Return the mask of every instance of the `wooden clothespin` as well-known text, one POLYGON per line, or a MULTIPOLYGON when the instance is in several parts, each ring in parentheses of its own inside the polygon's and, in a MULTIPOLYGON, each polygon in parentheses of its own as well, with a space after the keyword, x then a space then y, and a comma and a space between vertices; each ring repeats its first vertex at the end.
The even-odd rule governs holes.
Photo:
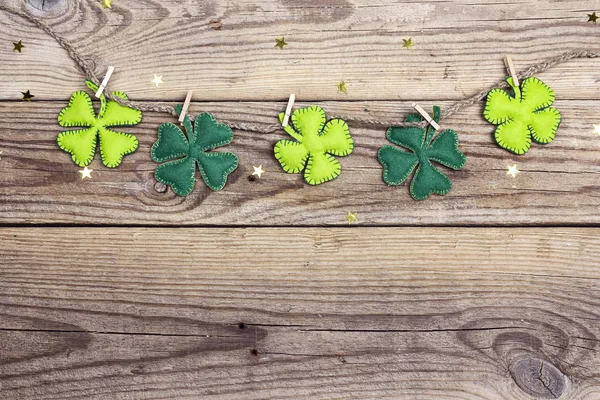
POLYGON ((188 92, 184 103, 178 121, 182 124, 184 120, 186 115, 192 98, 193 92, 192 90, 188 91, 188 92))
POLYGON ((513 83, 516 87, 520 86, 517 74, 515 70, 511 55, 506 55, 505 58, 505 63, 506 69, 510 76, 512 77, 513 83))
POLYGON ((100 86, 95 94, 96 98, 100 98, 108 83, 108 82, 111 77, 113 73, 115 68, 113 66, 109 66, 107 70, 106 74, 100 86))
POLYGON ((440 129, 440 127, 436 121, 419 105, 417 103, 413 103, 412 106, 429 124, 433 127, 436 131, 440 129))
POLYGON ((290 95, 284 118, 282 122, 282 125, 284 128, 288 126, 293 106, 295 102, 295 94, 290 94, 290 95))

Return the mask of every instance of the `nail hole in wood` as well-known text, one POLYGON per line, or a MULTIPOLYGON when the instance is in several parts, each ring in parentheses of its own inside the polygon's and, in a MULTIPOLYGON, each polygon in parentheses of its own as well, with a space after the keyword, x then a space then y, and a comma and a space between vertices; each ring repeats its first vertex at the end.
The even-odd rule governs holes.
POLYGON ((250 354, 255 357, 259 356, 258 355, 258 350, 256 349, 252 349, 251 351, 250 349, 250 354))
POLYGON ((245 323, 241 322, 238 323, 238 328, 241 330, 243 330, 247 328, 247 325, 245 323))
POLYGON ((248 181, 252 182, 256 181, 256 177, 252 175, 251 175, 249 176, 248 177, 248 181))

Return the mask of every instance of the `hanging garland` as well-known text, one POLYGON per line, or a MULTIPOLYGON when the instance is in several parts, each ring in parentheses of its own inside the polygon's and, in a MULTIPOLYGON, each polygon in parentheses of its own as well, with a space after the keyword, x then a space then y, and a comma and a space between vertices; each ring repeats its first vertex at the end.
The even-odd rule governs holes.
MULTIPOLYGON (((443 112, 434 106, 434 121, 438 122, 487 98, 483 115, 486 120, 497 126, 494 137, 499 146, 518 155, 526 153, 530 148, 531 140, 541 144, 550 143, 554 138, 561 121, 560 111, 550 107, 556 98, 552 89, 533 76, 572 59, 600 57, 600 52, 579 50, 567 52, 534 65, 514 78, 525 80, 521 85, 515 85, 512 77, 498 83, 491 91, 487 89, 454 104, 443 112), (502 89, 512 88, 513 97, 502 89)), ((205 183, 213 190, 221 190, 226 183, 228 175, 238 167, 238 158, 234 154, 208 151, 232 142, 233 134, 231 128, 256 132, 271 133, 282 129, 281 125, 273 125, 263 128, 246 124, 218 124, 211 114, 203 113, 197 117, 193 127, 187 114, 183 123, 186 135, 175 124, 167 123, 160 126, 157 140, 152 149, 152 159, 159 164, 154 175, 158 181, 170 186, 179 196, 187 196, 194 188, 196 163, 205 183)), ((377 156, 383 167, 383 179, 389 185, 401 185, 416 168, 410 186, 411 196, 417 200, 425 199, 434 193, 443 195, 449 192, 452 185, 449 179, 433 165, 432 161, 456 170, 464 166, 466 158, 458 148, 458 135, 452 130, 445 130, 436 135, 429 123, 419 116, 411 114, 399 125, 378 120, 349 117, 347 121, 379 127, 388 126, 387 139, 408 151, 391 146, 382 146, 377 156)), ((68 106, 59 113, 58 120, 61 127, 75 127, 84 129, 61 132, 57 139, 59 147, 70 154, 77 165, 86 167, 92 161, 98 139, 103 164, 111 168, 118 167, 124 156, 135 151, 139 145, 135 136, 112 130, 113 126, 134 126, 141 121, 143 111, 162 112, 178 117, 182 108, 133 102, 123 92, 105 93, 100 96, 100 112, 95 115, 90 96, 86 92, 78 91, 73 94, 68 106)), ((304 180, 313 186, 336 178, 341 172, 341 166, 335 157, 349 155, 355 147, 347 123, 341 119, 326 120, 325 112, 318 105, 294 111, 292 125, 282 128, 296 140, 283 139, 275 145, 274 155, 287 173, 304 173, 304 180)), ((0 9, 29 20, 53 38, 62 46, 85 74, 87 86, 93 90, 98 88, 99 81, 93 70, 72 45, 41 20, 19 10, 0 4, 0 9)))

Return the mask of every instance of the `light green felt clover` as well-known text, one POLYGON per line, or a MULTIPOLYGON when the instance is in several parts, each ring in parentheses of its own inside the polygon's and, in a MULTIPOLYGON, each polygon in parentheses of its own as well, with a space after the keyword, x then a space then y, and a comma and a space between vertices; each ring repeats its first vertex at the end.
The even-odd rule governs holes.
MULTIPOLYGON (((413 127, 390 127, 386 134, 389 141, 411 151, 409 153, 394 146, 387 145, 380 148, 378 152, 378 158, 384 168, 383 179, 389 186, 396 186, 402 184, 416 168, 410 187, 411 196, 416 200, 424 200, 434 193, 441 195, 447 194, 453 185, 450 179, 433 165, 432 161, 456 170, 463 168, 466 162, 466 157, 458 148, 458 135, 452 130, 445 130, 434 137, 435 129, 429 125, 425 128, 413 127)), ((405 121, 410 123, 424 121, 420 114, 410 114, 405 121)), ((440 108, 436 106, 433 109, 433 118, 438 123, 440 116, 440 108)))
MULTIPOLYGON (((151 156, 154 161, 162 164, 156 168, 155 176, 158 181, 170 186, 177 195, 186 196, 191 193, 195 185, 196 163, 207 186, 214 191, 219 191, 226 185, 228 175, 238 167, 238 158, 235 154, 228 152, 209 152, 209 150, 229 144, 233 138, 233 132, 227 125, 217 123, 212 114, 202 113, 195 119, 193 128, 187 114, 184 120, 184 126, 187 137, 178 126, 172 123, 167 123, 160 125, 158 133, 158 139, 152 147, 151 156)), ((181 114, 181 104, 176 107, 177 112, 181 114)))
MULTIPOLYGON (((57 138, 58 146, 64 151, 70 153, 75 164, 83 167, 90 164, 95 155, 98 137, 100 142, 99 147, 103 164, 111 169, 119 166, 124 156, 135 151, 139 145, 136 136, 108 129, 112 127, 121 126, 135 126, 142 120, 142 111, 121 105, 115 101, 107 100, 103 93, 100 98, 100 110, 96 117, 90 96, 85 91, 78 91, 72 94, 69 105, 58 114, 58 124, 63 127, 79 127, 84 129, 61 132, 57 138)), ((97 92, 97 87, 92 81, 86 81, 86 85, 93 91, 97 92)), ((114 92, 113 95, 128 101, 127 95, 122 92, 114 92)))
MULTIPOLYGON (((295 110, 290 120, 293 126, 289 125, 283 129, 296 140, 282 140, 275 144, 274 153, 285 172, 292 174, 304 172, 304 180, 311 185, 317 185, 334 179, 341 174, 341 166, 339 162, 334 156, 346 156, 353 151, 354 145, 347 123, 340 119, 334 119, 327 122, 324 110, 318 106, 312 106, 295 110)), ((281 113, 278 118, 283 121, 285 114, 281 113)))
POLYGON ((523 81, 520 88, 514 85, 512 78, 506 79, 515 94, 513 98, 504 90, 497 88, 489 92, 484 112, 485 119, 498 127, 495 132, 495 139, 499 146, 521 156, 529 150, 532 137, 535 142, 542 144, 550 143, 554 138, 561 121, 561 114, 557 109, 548 107, 554 103, 555 95, 551 88, 535 77, 531 77, 523 81))

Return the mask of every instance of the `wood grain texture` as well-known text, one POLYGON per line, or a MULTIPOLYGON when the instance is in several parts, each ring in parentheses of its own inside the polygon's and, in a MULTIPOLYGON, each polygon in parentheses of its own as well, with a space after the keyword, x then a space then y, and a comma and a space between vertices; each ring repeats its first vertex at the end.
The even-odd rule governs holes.
MULTIPOLYGON (((518 70, 525 70, 529 65, 559 54, 570 48, 599 48, 593 38, 598 36, 598 27, 588 23, 586 13, 594 10, 590 0, 536 1, 535 6, 521 0, 496 2, 455 0, 439 2, 366 0, 243 0, 234 2, 223 0, 116 0, 112 10, 104 10, 96 0, 46 0, 43 11, 39 0, 3 0, 44 19, 96 64, 98 74, 103 74, 109 64, 117 68, 112 84, 136 98, 180 101, 188 90, 194 89, 197 100, 285 100, 291 92, 306 100, 415 100, 462 99, 496 83, 504 77, 503 54, 513 54, 518 70), (338 95, 335 84, 344 79, 349 85, 348 95, 338 95), (157 89, 150 83, 154 73, 162 74, 166 83, 157 89), (289 45, 282 51, 275 47, 275 38, 285 36, 289 45), (411 51, 402 48, 402 38, 412 37, 416 45, 411 51), (215 20, 223 24, 220 30, 215 29, 215 20)), ((0 13, 0 37, 25 41, 24 54, 14 54, 10 46, 0 46, 0 99, 20 99, 20 92, 30 88, 40 100, 64 100, 82 84, 82 76, 74 64, 53 40, 20 18, 0 13)), ((597 92, 591 89, 599 78, 598 60, 572 61, 542 76, 563 99, 598 99, 597 92)))
POLYGON ((195 398, 218 399, 457 399, 516 400, 551 399, 596 400, 600 394, 600 314, 600 237, 598 229, 532 228, 443 228, 276 229, 8 228, 0 232, 0 397, 4 399, 122 399, 195 398))
POLYGON ((83 89, 83 76, 57 43, 28 22, 0 11, 0 182, 0 400, 101 399, 228 399, 597 400, 600 396, 600 233, 599 229, 600 141, 592 129, 600 113, 598 60, 574 60, 539 76, 555 90, 563 121, 555 141, 518 158, 498 148, 492 140, 493 127, 483 121, 479 104, 441 123, 457 131, 468 160, 465 170, 448 173, 455 185, 450 195, 423 202, 412 201, 406 185, 393 189, 383 185, 375 151, 386 142, 384 128, 356 122, 360 118, 401 122, 415 100, 428 109, 435 104, 445 107, 499 81, 505 75, 501 56, 512 53, 519 70, 571 48, 595 48, 599 27, 585 22, 593 4, 584 0, 503 1, 321 0, 115 0, 112 10, 103 10, 97 0, 2 0, 43 19, 73 43, 102 75, 109 64, 117 67, 110 85, 141 101, 181 101, 190 88, 196 92, 191 112, 212 111, 220 121, 264 127, 274 124, 290 93, 296 93, 300 106, 319 102, 330 116, 349 120, 356 146, 354 154, 343 158, 341 178, 318 187, 308 187, 299 175, 285 175, 273 156, 273 145, 286 134, 237 130, 230 149, 240 156, 240 165, 223 192, 212 193, 202 184, 185 200, 156 183, 149 153, 160 123, 174 120, 169 116, 146 112, 142 125, 127 130, 140 138, 140 149, 114 171, 93 161, 93 179, 82 181, 69 156, 56 147, 57 115, 73 91, 83 89), (344 223, 347 211, 358 212, 359 225, 347 229, 323 227, 344 223), (248 180, 252 167, 262 164, 267 173, 259 180, 248 180), (516 162, 522 172, 515 180, 506 176, 506 167, 516 162), (549 225, 544 228, 496 228, 489 225, 549 225), (26 89, 36 96, 33 103, 17 102, 26 89), (274 47, 275 38, 284 36, 289 45, 282 51, 274 47), (401 48, 402 39, 412 37, 416 45, 411 51, 401 48), (336 84, 343 79, 348 85, 348 94, 337 94, 336 84), (10 43, 23 40, 24 53, 13 53, 10 43), (150 82, 156 72, 166 81, 157 89, 150 82))
MULTIPOLYGON (((201 180, 189 198, 180 198, 162 186, 155 186, 154 171, 157 165, 150 158, 150 148, 156 139, 159 123, 175 120, 162 114, 146 113, 140 125, 126 131, 136 134, 140 141, 138 153, 126 157, 120 168, 112 170, 101 166, 98 156, 91 166, 93 179, 83 181, 69 155, 56 147, 56 135, 61 129, 56 122, 56 115, 67 102, 0 103, 0 150, 4 151, 0 164, 0 221, 4 223, 120 224, 231 225, 306 225, 347 224, 344 218, 348 211, 358 212, 359 223, 369 225, 431 225, 600 224, 599 205, 600 165, 597 160, 600 143, 592 128, 600 111, 600 103, 589 101, 562 101, 555 103, 564 115, 564 121, 554 142, 545 146, 534 144, 528 155, 517 157, 497 147, 492 138, 493 126, 463 113, 444 122, 444 126, 458 129, 461 146, 468 159, 465 170, 447 171, 454 184, 451 194, 419 202, 411 200, 407 185, 387 188, 382 179, 382 168, 376 157, 377 149, 387 143, 384 129, 375 129, 350 123, 356 146, 354 153, 347 157, 340 157, 343 172, 337 180, 315 187, 305 184, 301 175, 284 173, 273 155, 273 146, 279 140, 287 137, 283 130, 270 134, 236 131, 233 144, 226 149, 239 155, 240 165, 222 192, 210 192, 201 180), (249 181, 253 168, 261 163, 267 172, 261 180, 249 181), (506 174, 507 166, 516 163, 522 172, 515 180, 506 174)), ((263 126, 273 125, 276 114, 285 108, 285 103, 225 103, 193 103, 191 112, 210 111, 220 120, 263 126)), ((345 115, 379 118, 393 113, 399 118, 409 112, 410 105, 403 102, 322 102, 330 117, 345 115)))

